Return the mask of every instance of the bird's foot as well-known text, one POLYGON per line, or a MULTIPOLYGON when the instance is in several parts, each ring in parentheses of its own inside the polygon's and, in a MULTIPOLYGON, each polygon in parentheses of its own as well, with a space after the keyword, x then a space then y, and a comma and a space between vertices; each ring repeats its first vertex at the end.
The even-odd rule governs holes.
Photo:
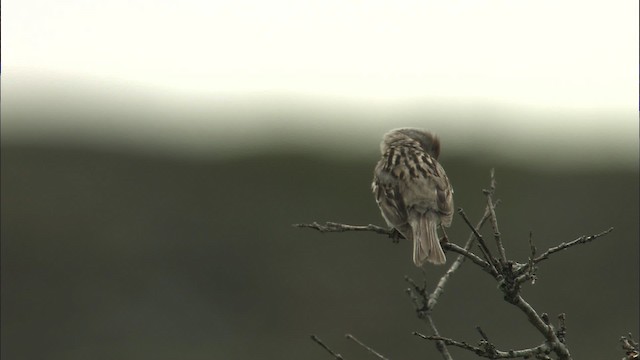
POLYGON ((392 240, 393 243, 397 243, 396 244, 400 242, 400 239, 404 238, 404 237, 397 229, 393 228, 389 236, 392 240))

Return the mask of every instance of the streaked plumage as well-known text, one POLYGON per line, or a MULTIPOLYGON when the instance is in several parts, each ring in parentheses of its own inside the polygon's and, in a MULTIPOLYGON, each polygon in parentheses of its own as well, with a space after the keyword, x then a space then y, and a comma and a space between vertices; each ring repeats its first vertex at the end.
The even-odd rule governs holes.
POLYGON ((421 129, 402 128, 393 130, 384 135, 380 148, 382 157, 375 168, 372 189, 381 212, 388 225, 395 228, 406 238, 414 242, 413 259, 416 266, 421 266, 427 261, 436 264, 445 264, 446 258, 441 247, 437 233, 438 225, 450 226, 453 214, 453 191, 445 172, 437 160, 440 150, 439 138, 429 132, 421 129))

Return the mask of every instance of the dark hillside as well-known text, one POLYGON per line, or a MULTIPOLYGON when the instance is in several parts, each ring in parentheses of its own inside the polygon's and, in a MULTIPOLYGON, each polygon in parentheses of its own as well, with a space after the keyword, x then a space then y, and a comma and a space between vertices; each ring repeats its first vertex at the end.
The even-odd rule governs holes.
MULTIPOLYGON (((67 148, 6 146, 2 148, 2 335, 2 359, 327 359, 328 355, 308 338, 314 332, 348 358, 359 359, 368 356, 342 336, 349 331, 390 357, 407 359, 437 355, 433 346, 410 335, 413 330, 425 331, 403 290, 405 273, 419 279, 420 273, 411 263, 408 243, 393 244, 377 235, 357 233, 325 234, 290 227, 291 223, 329 220, 355 224, 383 223, 369 189, 374 159, 349 162, 323 159, 308 155, 283 154, 219 161, 165 159, 67 148)), ((613 359, 622 357, 617 338, 629 331, 638 334, 638 172, 615 171, 539 172, 464 159, 446 158, 442 161, 454 186, 456 204, 477 220, 485 206, 481 189, 487 186, 490 167, 497 168, 500 225, 508 250, 523 262, 528 254, 528 231, 533 230, 539 250, 614 226, 612 235, 559 254, 541 266, 538 282, 524 291, 534 307, 551 315, 567 312, 568 343, 575 359, 613 359)), ((466 264, 450 283, 434 315, 442 333, 475 344, 478 324, 503 348, 527 347, 542 342, 521 314, 504 303, 490 278, 466 264)), ((468 231, 457 216, 449 233, 452 242, 463 243, 468 231)), ((445 268, 427 267, 429 282, 434 282, 445 268)), ((469 358, 467 353, 453 352, 457 359, 469 358)))

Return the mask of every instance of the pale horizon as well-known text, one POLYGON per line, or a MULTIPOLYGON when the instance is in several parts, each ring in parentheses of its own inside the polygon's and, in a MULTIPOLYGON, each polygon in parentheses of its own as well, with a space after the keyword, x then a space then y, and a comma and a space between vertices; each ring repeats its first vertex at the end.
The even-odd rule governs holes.
POLYGON ((447 153, 452 156, 472 156, 483 152, 499 161, 531 161, 536 165, 552 167, 625 167, 638 168, 638 130, 637 111, 604 109, 597 110, 520 107, 512 104, 430 98, 380 102, 369 102, 340 99, 317 98, 274 93, 233 96, 204 97, 172 96, 151 91, 147 88, 121 85, 118 91, 113 91, 117 84, 88 82, 41 77, 12 87, 11 93, 3 89, 2 126, 2 141, 6 144, 42 144, 79 146, 187 157, 228 157, 254 155, 266 152, 305 152, 345 158, 377 156, 378 144, 383 133, 393 128, 409 126, 430 129, 440 135, 447 153))
POLYGON ((179 3, 143 0, 96 3, 73 0, 61 3, 28 0, 3 3, 2 40, 2 141, 78 143, 200 156, 222 151, 226 154, 258 152, 276 146, 338 152, 349 149, 344 155, 369 153, 384 132, 398 126, 426 127, 438 132, 454 152, 486 151, 517 160, 535 153, 543 161, 633 165, 638 160, 638 2, 580 1, 441 1, 302 2, 278 0, 272 2, 187 0, 179 3))

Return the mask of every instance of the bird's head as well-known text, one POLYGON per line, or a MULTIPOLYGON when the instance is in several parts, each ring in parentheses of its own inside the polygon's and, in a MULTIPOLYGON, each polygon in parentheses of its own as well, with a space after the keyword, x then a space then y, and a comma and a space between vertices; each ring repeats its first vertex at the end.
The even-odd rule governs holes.
POLYGON ((381 151, 383 155, 391 146, 411 145, 418 145, 427 153, 436 159, 439 157, 440 149, 440 143, 438 137, 427 130, 412 128, 398 128, 400 129, 395 129, 388 132, 384 135, 381 145, 381 151))

